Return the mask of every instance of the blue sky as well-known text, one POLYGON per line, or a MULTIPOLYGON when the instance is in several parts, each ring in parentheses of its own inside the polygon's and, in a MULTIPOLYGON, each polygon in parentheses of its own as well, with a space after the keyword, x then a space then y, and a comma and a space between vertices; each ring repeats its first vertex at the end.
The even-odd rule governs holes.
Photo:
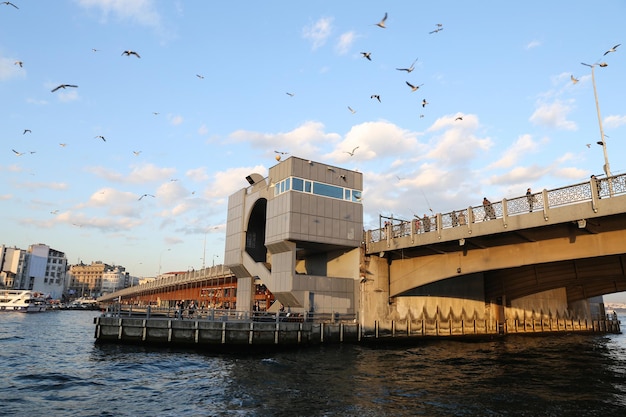
POLYGON ((433 210, 439 213, 481 203, 483 195, 495 201, 524 194, 527 187, 537 191, 585 181, 593 174, 602 174, 603 157, 590 68, 580 64, 608 63, 594 70, 612 174, 626 172, 624 136, 626 129, 626 45, 604 55, 611 47, 624 41, 625 2, 614 0, 593 8, 585 1, 552 2, 368 1, 232 1, 70 0, 50 2, 12 1, 18 8, 0 3, 0 214, 3 220, 0 243, 24 248, 41 242, 66 253, 70 263, 100 261, 124 265, 133 275, 152 276, 159 271, 184 270, 222 262, 228 195, 248 185, 244 177, 254 171, 264 175, 276 163, 274 150, 364 172, 363 200, 367 230, 377 225, 379 213, 407 218, 433 210), (375 26, 387 12, 386 28, 375 26), (50 92, 60 84, 78 85, 50 92), (415 62, 413 72, 398 71, 415 62), (422 86, 413 92, 405 82, 422 86), (121 55, 128 49, 141 55, 121 55), (371 61, 361 54, 371 52, 371 61))

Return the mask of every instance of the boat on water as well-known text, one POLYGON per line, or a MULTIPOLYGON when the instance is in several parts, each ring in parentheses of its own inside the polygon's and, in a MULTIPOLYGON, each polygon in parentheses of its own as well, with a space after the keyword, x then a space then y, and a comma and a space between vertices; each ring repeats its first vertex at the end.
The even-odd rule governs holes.
POLYGON ((45 299, 38 293, 28 290, 0 290, 0 312, 23 312, 27 313, 36 312, 43 312, 47 310, 47 304, 45 299))

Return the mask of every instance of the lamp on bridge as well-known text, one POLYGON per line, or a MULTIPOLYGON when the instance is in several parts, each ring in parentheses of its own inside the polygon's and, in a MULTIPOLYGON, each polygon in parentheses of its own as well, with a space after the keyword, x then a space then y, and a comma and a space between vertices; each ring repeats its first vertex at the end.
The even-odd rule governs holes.
MULTIPOLYGON (((603 168, 607 178, 611 176, 610 167, 608 159, 608 156, 605 139, 606 135, 604 135, 601 116, 600 111, 596 85, 595 80, 594 70, 595 66, 605 67, 608 65, 605 63, 596 63, 592 64, 580 63, 583 65, 591 68, 592 81, 594 93, 595 101, 600 131, 601 140, 596 143, 603 147, 603 151, 605 163, 603 168)), ((612 189, 610 181, 609 185, 612 189)))

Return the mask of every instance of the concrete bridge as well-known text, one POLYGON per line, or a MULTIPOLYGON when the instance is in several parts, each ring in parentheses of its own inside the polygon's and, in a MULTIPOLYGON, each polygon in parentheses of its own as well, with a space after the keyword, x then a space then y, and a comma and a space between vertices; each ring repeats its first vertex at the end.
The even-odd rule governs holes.
MULTIPOLYGON (((510 305, 510 301, 546 291, 565 288, 568 304, 593 297, 626 290, 626 174, 600 179, 496 202, 489 206, 482 205, 446 213, 408 220, 380 216, 381 228, 365 232, 365 256, 385 258, 387 264, 388 288, 384 289, 390 297, 413 296, 467 297, 473 292, 472 285, 481 286, 479 298, 501 305, 510 305), (480 274, 480 281, 472 279, 480 274)), ((363 280, 368 281, 367 271, 363 271, 363 280)))

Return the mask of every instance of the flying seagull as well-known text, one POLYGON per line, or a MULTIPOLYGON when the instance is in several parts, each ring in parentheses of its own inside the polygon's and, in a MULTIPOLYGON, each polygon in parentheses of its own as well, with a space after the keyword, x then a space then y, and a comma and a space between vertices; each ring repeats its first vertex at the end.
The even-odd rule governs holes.
POLYGON ((18 7, 14 4, 8 1, 5 1, 1 3, 3 4, 13 6, 14 8, 19 9, 19 7, 18 7))
POLYGON ((354 114, 357 112, 349 106, 348 105, 348 110, 353 114, 354 114))
POLYGON ((98 52, 99 50, 95 48, 92 48, 92 52, 98 52))
POLYGON ((425 100, 427 99, 423 99, 422 103, 422 107, 424 107, 428 104, 430 104, 425 100))
POLYGON ((349 151, 344 151, 344 153, 348 153, 350 156, 354 156, 354 152, 360 147, 358 146, 356 146, 351 152, 349 151))
POLYGON ((51 92, 55 92, 60 89, 71 88, 76 88, 79 86, 75 85, 66 84, 62 84, 58 86, 51 90, 51 92))
POLYGON ((50 213, 54 215, 58 214, 59 210, 55 210, 57 209, 53 210, 50 212, 50 213))
POLYGON ((413 85, 407 81, 406 80, 406 84, 410 87, 412 91, 415 91, 419 89, 423 84, 417 85, 413 85))
POLYGON ((291 97, 293 97, 295 94, 294 93, 286 92, 287 95, 291 97))
POLYGON ((610 49, 603 54, 606 55, 611 52, 616 52, 616 49, 622 44, 618 44, 614 46, 610 49))
POLYGON ((197 77, 201 79, 204 79, 204 76, 200 74, 196 74, 197 77))
POLYGON ((23 134, 30 133, 31 133, 33 132, 29 129, 24 129, 23 134))
POLYGON ((417 59, 416 57, 416 59, 411 65, 409 68, 396 68, 397 70, 402 71, 406 71, 408 73, 412 72, 414 69, 414 64, 416 63, 417 59))
POLYGON ((142 152, 140 151, 133 151, 133 153, 136 157, 137 156, 142 152))
POLYGON ((18 156, 20 156, 24 154, 24 153, 16 151, 17 150, 13 149, 11 150, 18 156))
POLYGON ((68 144, 64 143, 60 143, 58 144, 62 147, 64 147, 68 144))
POLYGON ((23 67, 23 61, 18 61, 20 60, 16 61, 15 61, 14 65, 20 65, 18 66, 23 67))
POLYGON ((386 20, 388 16, 386 12, 385 14, 381 21, 377 23, 376 22, 376 26, 378 26, 382 28, 386 28, 385 23, 386 20))
POLYGON ((570 78, 573 84, 577 84, 575 83, 579 82, 579 79, 576 78, 572 75, 571 74, 570 78))
POLYGON ((289 152, 276 151, 275 149, 274 153, 282 155, 287 155, 288 153, 289 152))
POLYGON ((377 99, 380 103, 381 101, 380 96, 375 94, 373 96, 372 94, 370 98, 373 99, 377 99))
POLYGON ((136 52, 131 50, 127 50, 123 52, 122 55, 131 56, 129 55, 134 55, 138 58, 141 58, 139 54, 136 52))
POLYGON ((438 32, 444 29, 442 28, 444 27, 438 27, 438 28, 434 30, 429 32, 429 34, 433 34, 438 32))
POLYGON ((145 197, 155 197, 154 195, 150 194, 142 194, 144 195, 140 196, 138 200, 141 200, 145 197))
POLYGON ((607 67, 608 65, 606 62, 602 62, 598 64, 600 67, 607 67))
POLYGON ((364 58, 366 58, 371 61, 371 52, 361 52, 361 54, 362 54, 364 58))
POLYGON ((95 136, 95 138, 102 139, 102 141, 106 142, 105 136, 104 138, 102 135, 97 135, 99 136, 95 136))
POLYGON ((455 118, 455 121, 461 121, 463 120, 462 116, 459 116, 455 118))

